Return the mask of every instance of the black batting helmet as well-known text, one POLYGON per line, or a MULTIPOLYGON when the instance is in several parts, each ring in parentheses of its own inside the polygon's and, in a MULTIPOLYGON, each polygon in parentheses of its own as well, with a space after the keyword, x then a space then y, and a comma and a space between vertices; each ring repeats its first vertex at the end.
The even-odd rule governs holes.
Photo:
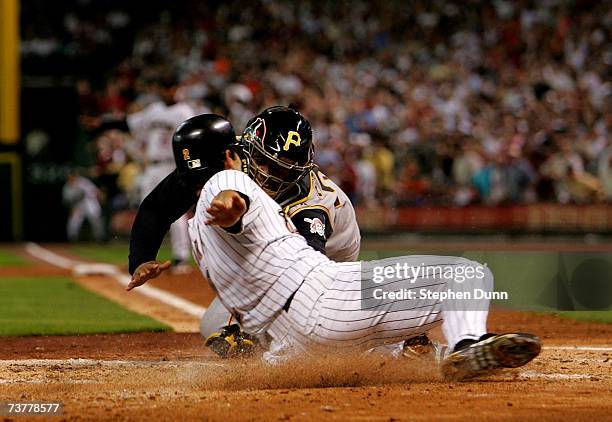
POLYGON ((173 136, 172 145, 175 162, 178 173, 186 181, 199 184, 204 183, 214 174, 224 169, 225 151, 229 149, 235 152, 238 148, 234 128, 228 120, 221 116, 213 114, 202 114, 188 119, 178 126, 173 136))
POLYGON ((308 193, 310 186, 310 171, 314 168, 312 133, 311 125, 305 117, 297 111, 291 108, 282 106, 274 106, 266 109, 248 122, 241 139, 245 155, 248 161, 249 175, 274 199, 282 206, 284 206, 308 193))

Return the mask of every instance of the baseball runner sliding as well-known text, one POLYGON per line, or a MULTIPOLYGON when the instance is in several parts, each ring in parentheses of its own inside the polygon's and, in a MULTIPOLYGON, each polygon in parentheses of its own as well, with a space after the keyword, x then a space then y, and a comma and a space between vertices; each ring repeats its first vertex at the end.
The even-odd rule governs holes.
MULTIPOLYGON (((346 194, 332 181, 316 168, 313 159, 313 143, 310 123, 302 114, 289 107, 275 106, 264 110, 249 121, 243 134, 233 148, 248 157, 246 169, 252 178, 280 205, 310 246, 337 261, 355 261, 359 254, 360 234, 353 207, 346 194), (256 142, 255 132, 264 129, 268 135, 256 142), (289 144, 281 139, 292 131, 289 144)), ((158 263, 155 258, 170 223, 196 205, 198 197, 193 189, 186 188, 174 171, 155 187, 140 206, 131 233, 129 270, 136 282, 155 277, 168 267, 168 263, 158 263)), ((206 344, 222 357, 236 356, 251 351, 252 347, 242 347, 242 341, 245 337, 219 299, 215 297, 201 319, 200 332, 207 340, 206 344)), ((425 335, 410 340, 411 344, 380 350, 384 353, 402 352, 420 355, 433 351, 431 343, 425 335)), ((208 122, 210 129, 218 125, 230 129, 231 125, 221 125, 221 120, 210 118, 208 122)), ((207 130, 207 137, 213 137, 222 134, 217 130, 207 130)), ((235 169, 244 169, 239 159, 231 164, 235 169)), ((257 339, 266 344, 266 335, 260 335, 257 339)), ((232 128, 225 136, 230 137, 233 132, 232 128)))
MULTIPOLYGON (((356 351, 400 341, 422 333, 440 323, 452 353, 441 362, 443 375, 450 380, 459 380, 485 374, 493 370, 524 365, 540 353, 540 340, 535 336, 521 333, 495 334, 486 332, 488 299, 479 299, 476 304, 454 298, 442 301, 435 293, 430 298, 409 300, 394 295, 375 306, 368 306, 364 296, 364 284, 371 276, 362 274, 365 268, 388 268, 389 262, 337 263, 310 247, 302 236, 294 232, 294 226, 278 204, 247 175, 233 169, 230 159, 232 139, 208 139, 200 135, 209 132, 208 115, 201 115, 188 120, 179 127, 172 138, 178 173, 197 190, 203 185, 194 216, 189 222, 189 231, 194 255, 201 271, 213 285, 224 305, 248 332, 267 330, 273 340, 264 358, 271 363, 323 349, 327 350, 356 351)), ((395 258, 395 263, 415 267, 429 265, 481 269, 483 277, 473 279, 473 287, 490 292, 493 282, 492 272, 476 262, 457 257, 407 256, 395 258)), ((426 290, 432 293, 448 292, 458 284, 459 278, 436 275, 432 277, 396 277, 378 283, 383 291, 391 282, 397 291, 426 290)), ((291 148, 292 134, 288 133, 283 136, 286 148, 291 148)), ((254 132, 256 138, 263 139, 266 135, 266 129, 254 132)), ((128 290, 143 283, 131 281, 128 290)))

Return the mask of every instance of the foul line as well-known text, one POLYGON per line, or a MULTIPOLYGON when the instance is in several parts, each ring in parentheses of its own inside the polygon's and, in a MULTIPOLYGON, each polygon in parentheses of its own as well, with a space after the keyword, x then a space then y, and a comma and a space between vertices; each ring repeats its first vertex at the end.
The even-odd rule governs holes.
MULTIPOLYGON (((127 286, 131 279, 129 275, 120 271, 116 266, 108 264, 94 263, 89 263, 67 258, 42 247, 35 243, 29 242, 24 246, 27 253, 52 265, 65 269, 72 270, 75 275, 97 274, 109 276, 113 278, 123 286, 127 286)), ((148 285, 138 287, 137 292, 166 304, 182 311, 192 316, 199 318, 203 315, 207 308, 186 300, 164 290, 148 285)))

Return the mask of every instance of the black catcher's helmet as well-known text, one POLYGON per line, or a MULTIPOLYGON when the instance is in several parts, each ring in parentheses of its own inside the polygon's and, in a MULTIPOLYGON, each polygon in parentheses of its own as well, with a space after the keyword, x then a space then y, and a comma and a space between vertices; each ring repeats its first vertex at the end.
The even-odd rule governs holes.
POLYGON ((172 143, 173 152, 178 174, 187 182, 198 184, 203 184, 214 174, 224 169, 225 150, 229 149, 237 152, 238 146, 234 129, 231 123, 223 117, 215 114, 201 114, 185 121, 178 126, 173 136, 172 143))
POLYGON ((249 175, 274 199, 282 206, 284 206, 308 193, 310 186, 310 171, 314 168, 313 155, 312 130, 310 124, 303 115, 294 109, 282 106, 274 106, 266 109, 248 122, 241 139, 245 155, 248 161, 249 175))

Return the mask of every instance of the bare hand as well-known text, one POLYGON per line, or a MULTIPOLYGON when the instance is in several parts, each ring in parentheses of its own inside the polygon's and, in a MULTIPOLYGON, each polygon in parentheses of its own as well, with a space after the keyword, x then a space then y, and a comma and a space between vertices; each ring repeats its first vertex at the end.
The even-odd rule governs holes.
POLYGON ((138 266, 134 272, 131 281, 126 288, 127 291, 129 291, 136 287, 140 286, 144 284, 148 281, 157 277, 163 272, 167 270, 171 267, 171 261, 166 261, 162 263, 156 261, 148 261, 138 266))
POLYGON ((206 225, 216 225, 227 228, 235 225, 240 220, 247 210, 246 202, 245 201, 238 192, 231 190, 226 190, 219 193, 212 201, 210 206, 206 211, 212 216, 206 223, 206 225))
POLYGON ((225 169, 227 170, 234 169, 232 170, 242 171, 242 162, 240 158, 237 153, 233 152, 231 154, 229 150, 226 150, 225 155, 225 162, 224 160, 225 169))

